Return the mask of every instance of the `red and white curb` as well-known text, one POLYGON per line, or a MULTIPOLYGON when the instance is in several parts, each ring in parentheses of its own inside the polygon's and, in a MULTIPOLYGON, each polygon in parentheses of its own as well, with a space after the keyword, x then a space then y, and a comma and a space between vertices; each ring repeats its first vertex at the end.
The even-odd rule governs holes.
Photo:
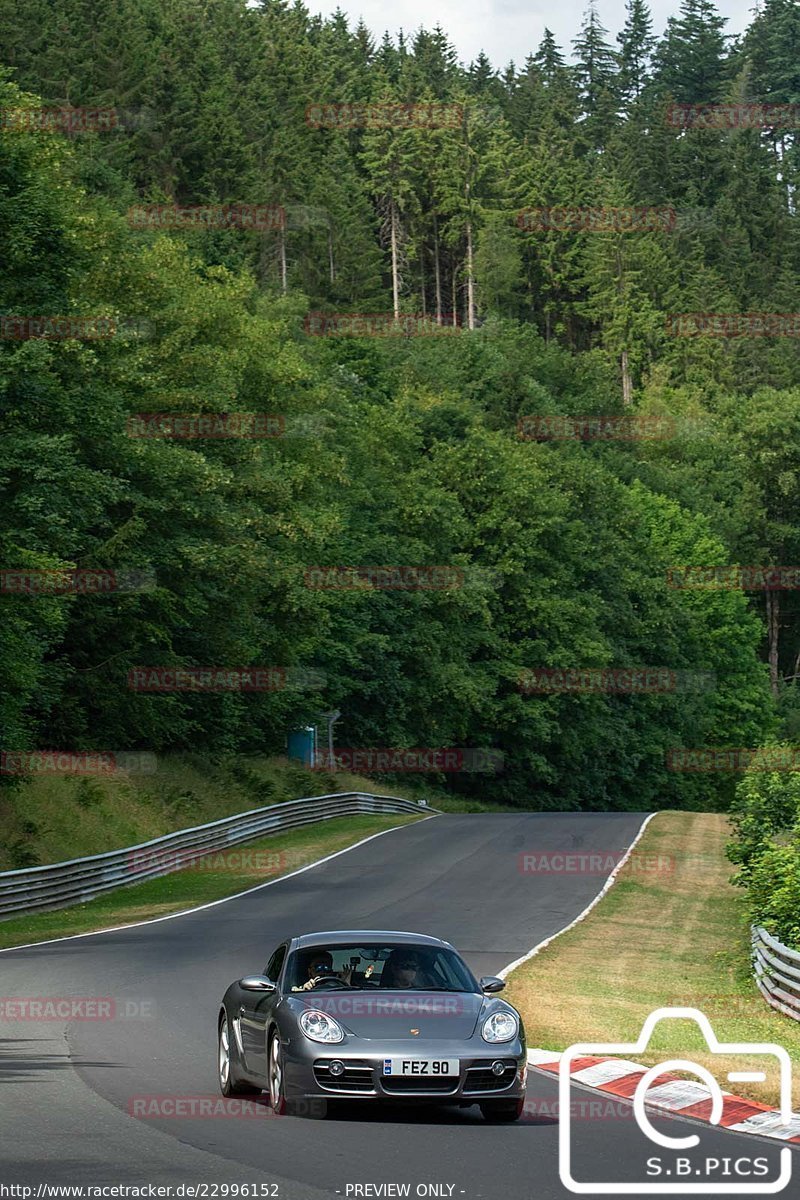
MULTIPOLYGON (((775 1139, 791 1144, 800 1142, 800 1114, 793 1113, 789 1124, 782 1123, 780 1111, 722 1090, 723 1110, 718 1127, 775 1139)), ((599 1092, 632 1102, 639 1083, 648 1068, 635 1062, 617 1058, 579 1057, 570 1063, 570 1079, 599 1092)), ((646 1107, 709 1123, 712 1109, 712 1092, 702 1084, 665 1072, 658 1084, 648 1089, 645 1094, 646 1107)), ((528 1065, 559 1076, 561 1055, 553 1051, 530 1049, 527 1055, 528 1065)))

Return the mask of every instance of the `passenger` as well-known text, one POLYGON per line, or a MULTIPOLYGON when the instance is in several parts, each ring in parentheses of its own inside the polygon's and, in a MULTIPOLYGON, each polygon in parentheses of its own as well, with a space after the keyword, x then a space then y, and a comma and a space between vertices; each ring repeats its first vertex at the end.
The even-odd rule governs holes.
POLYGON ((381 979, 381 987, 406 989, 424 986, 421 979, 419 959, 413 951, 395 950, 390 954, 385 963, 381 979))

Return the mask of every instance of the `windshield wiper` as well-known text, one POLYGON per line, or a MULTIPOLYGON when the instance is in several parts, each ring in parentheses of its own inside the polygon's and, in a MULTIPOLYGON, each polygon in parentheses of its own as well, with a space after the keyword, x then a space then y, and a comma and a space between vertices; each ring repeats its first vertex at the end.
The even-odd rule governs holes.
POLYGON ((423 987, 415 990, 434 992, 463 993, 470 993, 469 989, 449 987, 423 987))

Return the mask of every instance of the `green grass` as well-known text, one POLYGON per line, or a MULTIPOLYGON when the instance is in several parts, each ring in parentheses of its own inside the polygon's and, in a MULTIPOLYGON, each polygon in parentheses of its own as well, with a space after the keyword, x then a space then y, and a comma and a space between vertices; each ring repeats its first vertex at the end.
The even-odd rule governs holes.
POLYGON ((252 809, 309 796, 356 790, 417 800, 424 797, 431 806, 452 812, 503 811, 497 807, 452 795, 416 776, 400 781, 310 770, 285 758, 243 757, 215 763, 196 755, 159 755, 156 773, 102 777, 38 776, 0 790, 0 872, 87 856, 141 843, 184 828, 252 809))
POLYGON ((232 847, 214 854, 186 869, 106 894, 88 903, 61 910, 17 917, 0 922, 0 949, 8 947, 102 929, 163 916, 241 892, 295 870, 371 835, 422 819, 414 815, 362 815, 333 819, 265 838, 247 847, 232 847))
MULTIPOLYGON (((763 999, 750 974, 749 931, 742 893, 729 883, 733 868, 723 853, 731 833, 726 816, 719 814, 664 812, 655 816, 632 858, 606 896, 584 920, 511 974, 507 996, 522 1011, 530 1045, 558 1051, 578 1042, 635 1042, 646 1017, 659 1007, 695 1007, 705 1013, 721 1042, 772 1042, 785 1046, 795 1064, 800 1064, 800 1024, 772 1010, 763 999), (663 873, 647 868, 652 856, 659 856, 672 867, 663 873)), ((650 1066, 667 1058, 683 1057, 706 1066, 728 1089, 772 1105, 778 1102, 777 1073, 768 1071, 768 1085, 726 1084, 724 1075, 731 1069, 756 1069, 755 1061, 746 1065, 706 1052, 697 1026, 683 1021, 658 1025, 650 1053, 627 1055, 650 1066)), ((795 1071, 794 1106, 800 1109, 800 1073, 795 1071)))

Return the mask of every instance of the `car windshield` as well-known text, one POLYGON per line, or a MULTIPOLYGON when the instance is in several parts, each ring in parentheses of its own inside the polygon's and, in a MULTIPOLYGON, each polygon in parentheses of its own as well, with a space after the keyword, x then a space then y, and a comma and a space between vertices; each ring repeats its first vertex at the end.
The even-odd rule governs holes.
POLYGON ((363 989, 393 989, 459 992, 478 992, 479 988, 473 975, 454 951, 443 947, 405 943, 384 942, 365 945, 338 943, 300 949, 294 952, 287 966, 287 990, 344 987, 363 989))

